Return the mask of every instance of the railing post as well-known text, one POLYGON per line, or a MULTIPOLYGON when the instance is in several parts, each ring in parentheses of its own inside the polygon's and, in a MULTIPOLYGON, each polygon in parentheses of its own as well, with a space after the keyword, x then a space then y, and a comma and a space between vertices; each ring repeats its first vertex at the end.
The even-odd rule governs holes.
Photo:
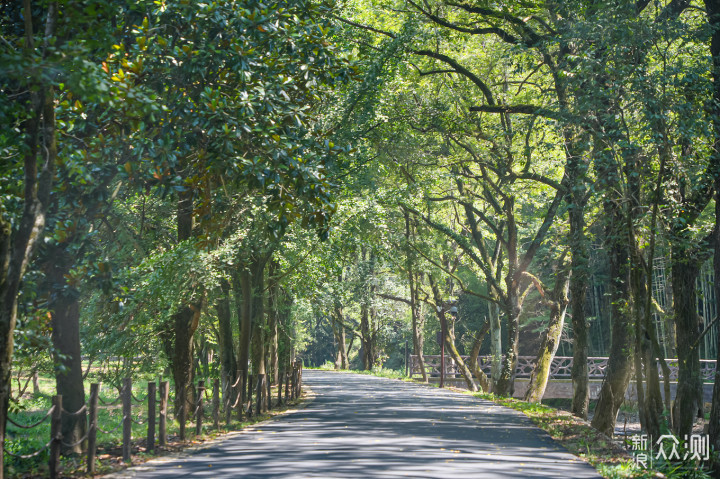
POLYGON ((200 379, 198 382, 197 396, 198 394, 197 408, 195 416, 196 416, 196 428, 195 432, 197 437, 202 436, 202 426, 204 411, 203 404, 204 406, 204 399, 205 385, 204 387, 205 381, 200 379))
POLYGON ((97 432, 98 402, 99 394, 99 384, 93 383, 90 388, 89 408, 88 421, 89 419, 88 436, 87 467, 87 471, 89 475, 94 475, 96 471, 96 467, 95 460, 96 458, 97 432))
POLYGON ((122 408, 123 412, 122 425, 122 435, 123 439, 122 444, 122 451, 123 461, 126 462, 130 461, 131 457, 131 425, 132 411, 131 407, 132 395, 132 381, 130 377, 126 377, 123 381, 122 398, 122 408))
POLYGON ((62 395, 57 395, 52 398, 53 411, 51 417, 51 438, 49 462, 49 475, 51 479, 58 477, 59 461, 62 439, 61 425, 62 421, 62 395))
POLYGON ((169 385, 168 381, 162 381, 160 384, 160 403, 159 426, 159 435, 158 442, 160 446, 165 446, 167 442, 167 432, 166 428, 167 422, 167 415, 169 392, 169 385))
POLYGON ((214 429, 219 429, 220 403, 219 389, 220 389, 220 379, 213 379, 212 401, 212 405, 213 425, 214 429))
POLYGON ((156 382, 148 382, 148 418, 147 441, 146 452, 154 452, 155 444, 155 436, 156 404, 156 382))

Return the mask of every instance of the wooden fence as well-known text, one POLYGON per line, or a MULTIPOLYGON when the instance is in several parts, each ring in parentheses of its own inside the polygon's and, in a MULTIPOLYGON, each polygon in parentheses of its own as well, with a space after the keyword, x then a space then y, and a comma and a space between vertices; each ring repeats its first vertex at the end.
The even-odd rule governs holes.
MULTIPOLYGON (((552 362, 549 379, 567 379, 571 377, 573 358, 569 357, 555 356, 552 362)), ((608 357, 588 357, 588 364, 589 378, 594 379, 603 379, 608 365, 608 357)), ((516 371, 516 378, 529 378, 535 365, 535 356, 519 356, 516 371)), ((424 355, 424 360, 426 373, 430 376, 439 376, 441 367, 440 355, 424 355)), ((701 375, 704 382, 713 383, 716 369, 716 360, 701 360, 701 375)), ((491 375, 492 361, 492 356, 478 356, 478 367, 487 375, 491 375)), ((459 370, 452 357, 445 355, 445 372, 447 376, 459 375, 459 370)), ((417 355, 410 355, 410 377, 422 377, 417 355)), ((678 376, 678 359, 667 359, 666 362, 669 368, 671 381, 676 381, 678 376)), ((469 360, 469 356, 461 356, 464 362, 469 360)), ((660 377, 663 378, 663 370, 659 368, 660 377)))
MULTIPOLYGON (((41 425, 49 418, 51 422, 50 439, 42 448, 30 454, 20 455, 4 450, 8 456, 29 460, 49 449, 49 474, 51 478, 59 477, 61 448, 75 448, 87 440, 87 471, 89 475, 95 474, 98 433, 110 434, 122 427, 122 458, 126 462, 131 460, 132 434, 132 424, 147 425, 146 452, 154 452, 156 443, 160 446, 167 445, 167 425, 169 394, 169 383, 165 381, 159 383, 159 391, 155 382, 148 383, 147 395, 140 400, 132 394, 132 378, 124 378, 120 394, 114 401, 106 402, 99 397, 100 384, 91 384, 89 402, 74 413, 64 410, 61 395, 52 396, 52 406, 41 420, 31 425, 22 425, 8 417, 9 422, 22 429, 32 429, 41 425), (66 443, 61 432, 62 415, 77 416, 87 412, 87 432, 74 443, 66 443), (111 430, 103 430, 98 425, 98 410, 123 408, 120 422, 111 430), (139 415, 136 419, 132 413, 132 404, 141 405, 147 403, 144 421, 139 415)), ((270 381, 266 381, 264 375, 259 375, 254 378, 256 382, 256 402, 254 410, 252 405, 253 377, 249 376, 246 401, 241 405, 242 392, 237 387, 241 380, 236 381, 234 387, 228 388, 224 403, 227 424, 231 422, 233 409, 237 408, 239 420, 246 416, 251 417, 273 408, 270 381)), ((208 396, 204 381, 198 381, 195 408, 190 419, 194 419, 196 436, 202 436, 206 401, 210 400, 213 428, 220 429, 220 380, 214 379, 212 386, 212 395, 208 396)), ((302 390, 302 362, 294 361, 291 370, 279 375, 277 403, 278 407, 300 397, 302 390)), ((183 442, 186 438, 184 420, 179 425, 179 439, 183 442)))

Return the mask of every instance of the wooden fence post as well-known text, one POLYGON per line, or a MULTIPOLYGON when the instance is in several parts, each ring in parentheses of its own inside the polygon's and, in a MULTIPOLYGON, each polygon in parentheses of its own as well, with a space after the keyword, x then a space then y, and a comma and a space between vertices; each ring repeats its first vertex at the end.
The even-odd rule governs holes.
POLYGON ((126 377, 123 382, 122 397, 122 410, 123 412, 122 425, 123 436, 122 447, 123 462, 129 462, 131 458, 131 441, 132 397, 132 381, 130 377, 126 377))
POLYGON ((51 479, 58 477, 59 462, 62 439, 61 425, 62 423, 62 395, 57 395, 52 398, 53 411, 51 417, 51 438, 49 462, 49 475, 51 479))
POLYGON ((148 416, 147 420, 148 424, 147 435, 147 443, 146 452, 154 452, 155 442, 155 431, 156 409, 156 382, 148 382, 148 416))
POLYGON ((205 387, 205 380, 199 380, 198 382, 197 397, 198 395, 197 408, 195 415, 196 419, 196 427, 195 434, 196 432, 196 437, 200 437, 202 434, 202 425, 204 412, 203 407, 203 403, 205 387))
POLYGON ((89 411, 88 443, 87 460, 87 471, 89 475, 94 475, 96 471, 96 464, 95 464, 97 444, 97 424, 98 410, 99 384, 93 383, 90 388, 89 411))
POLYGON ((215 378, 213 382, 212 399, 212 403, 213 413, 212 411, 213 419, 213 426, 215 430, 219 429, 220 403, 219 388, 220 390, 220 380, 215 378))
POLYGON ((160 446, 165 446, 167 442, 167 433, 166 429, 167 419, 167 414, 169 391, 169 387, 168 381, 162 381, 160 384, 160 403, 159 426, 159 442, 158 440, 160 446))

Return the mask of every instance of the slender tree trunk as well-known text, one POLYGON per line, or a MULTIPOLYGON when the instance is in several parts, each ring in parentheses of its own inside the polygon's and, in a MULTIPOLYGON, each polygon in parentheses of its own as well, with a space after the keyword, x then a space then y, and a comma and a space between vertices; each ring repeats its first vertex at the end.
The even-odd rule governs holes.
POLYGON ((586 200, 586 188, 584 184, 586 168, 579 153, 574 153, 568 161, 568 170, 570 178, 569 210, 568 214, 570 231, 571 267, 572 273, 569 286, 570 296, 570 304, 573 339, 573 365, 571 375, 573 394, 571 412, 580 418, 587 419, 589 400, 588 339, 587 323, 585 307, 589 273, 589 258, 587 240, 585 233, 585 223, 584 212, 586 200))
POLYGON ((422 376, 423 382, 428 382, 427 373, 425 369, 423 349, 424 343, 424 320, 422 316, 421 306, 418 300, 418 286, 416 282, 415 274, 411 265, 409 263, 408 268, 408 275, 410 294, 410 304, 412 320, 414 353, 417 358, 418 363, 422 376))
POLYGON ((491 301, 488 305, 489 310, 490 338, 490 350, 492 363, 491 368, 492 388, 493 392, 497 391, 502 367, 502 330, 499 305, 491 301))
POLYGON ((236 304, 238 322, 239 336, 237 358, 237 377, 236 382, 239 379, 238 387, 241 392, 241 402, 245 405, 247 398, 247 381, 249 372, 250 348, 252 331, 251 327, 252 323, 251 317, 252 311, 251 276, 250 271, 246 268, 242 268, 233 276, 232 281, 236 304))
POLYGON ((512 396, 514 392, 515 371, 517 366, 519 345, 519 318, 521 311, 519 293, 516 280, 511 279, 512 275, 507 275, 508 288, 507 299, 505 305, 505 313, 508 319, 507 336, 507 349, 504 355, 499 379, 495 385, 494 393, 500 396, 512 396))
MULTIPOLYGON (((479 390, 474 380, 472 372, 462 359, 455 345, 454 326, 454 321, 450 319, 450 325, 445 315, 448 313, 441 307, 439 311, 436 307, 436 313, 440 322, 441 326, 445 328, 444 335, 446 348, 457 365, 461 374, 465 380, 469 390, 475 392, 479 390)), ((431 274, 429 278, 435 304, 439 306, 443 304, 443 300, 436 282, 435 282, 431 274)))
POLYGON ((410 243, 414 237, 415 229, 413 222, 411 222, 408 210, 403 210, 405 222, 405 238, 408 245, 406 245, 406 269, 408 280, 408 284, 410 295, 410 305, 412 324, 412 331, 414 355, 416 356, 419 368, 422 376, 423 382, 428 382, 427 373, 425 369, 423 349, 423 337, 424 321, 420 309, 421 305, 418 299, 418 291, 419 287, 413 265, 413 253, 410 247, 410 243))
POLYGON ((279 272, 280 265, 275 261, 271 261, 269 266, 268 277, 269 275, 268 302, 268 326, 269 338, 268 342, 269 354, 269 362, 268 367, 272 380, 272 384, 278 384, 279 369, 278 342, 279 344, 278 331, 279 284, 276 277, 279 272))
POLYGON ((236 375, 236 362, 233 341, 233 334, 231 320, 230 298, 231 290, 228 280, 222 279, 220 285, 221 295, 216 304, 216 309, 218 320, 218 343, 220 351, 221 374, 222 378, 223 397, 228 397, 232 394, 229 389, 235 381, 236 375))
POLYGON ((702 413, 702 380, 700 372, 699 350, 696 346, 696 342, 699 337, 701 325, 697 311, 696 281, 699 274, 699 266, 696 258, 677 241, 672 254, 672 266, 674 310, 677 338, 678 373, 677 390, 672 412, 674 433, 680 437, 691 434, 694 420, 698 413, 702 413))
POLYGON ((333 314, 334 318, 332 321, 334 324, 333 329, 336 335, 337 348, 338 364, 339 368, 344 370, 349 368, 347 352, 346 335, 344 324, 344 317, 342 307, 336 306, 333 314))
POLYGON ((469 366, 478 383, 480 389, 485 392, 489 392, 491 386, 490 381, 486 374, 481 370, 478 363, 478 359, 484 338, 488 333, 490 329, 490 320, 487 318, 474 341, 472 349, 468 360, 469 366))
MULTIPOLYGON (((544 395, 548 380, 552 363, 560 342, 569 300, 568 293, 570 272, 563 272, 557 275, 557 283, 552 294, 548 301, 550 309, 550 320, 541 345, 535 360, 535 365, 523 400, 530 402, 540 402, 544 395)), ((563 268, 564 264, 559 266, 563 268)))

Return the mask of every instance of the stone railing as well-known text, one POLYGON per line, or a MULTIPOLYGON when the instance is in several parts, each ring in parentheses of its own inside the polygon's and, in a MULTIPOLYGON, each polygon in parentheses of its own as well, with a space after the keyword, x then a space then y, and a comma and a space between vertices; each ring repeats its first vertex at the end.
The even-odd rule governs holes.
MULTIPOLYGON (((551 365, 550 379, 570 379, 573 362, 572 357, 555 356, 551 365)), ((603 379, 608 363, 608 357, 588 357, 589 379, 603 379)), ((516 378, 529 378, 534 367, 535 356, 519 356, 516 370, 516 378)), ((425 367, 428 376, 440 376, 440 355, 424 355, 425 367)), ((716 360, 701 360, 701 375, 704 382, 713 382, 716 369, 716 360)), ((491 356, 479 356, 478 361, 479 368, 487 375, 491 375, 492 360, 491 356)), ((445 356, 445 371, 449 378, 459 373, 457 366, 450 355, 445 356)), ((670 370, 670 381, 676 381, 678 376, 678 359, 667 359, 666 362, 670 370)), ((410 355, 410 372, 412 377, 420 377, 421 373, 416 355, 410 355)), ((659 368, 660 377, 663 378, 663 370, 659 368)), ((464 361, 468 361, 468 356, 461 356, 464 361)))

